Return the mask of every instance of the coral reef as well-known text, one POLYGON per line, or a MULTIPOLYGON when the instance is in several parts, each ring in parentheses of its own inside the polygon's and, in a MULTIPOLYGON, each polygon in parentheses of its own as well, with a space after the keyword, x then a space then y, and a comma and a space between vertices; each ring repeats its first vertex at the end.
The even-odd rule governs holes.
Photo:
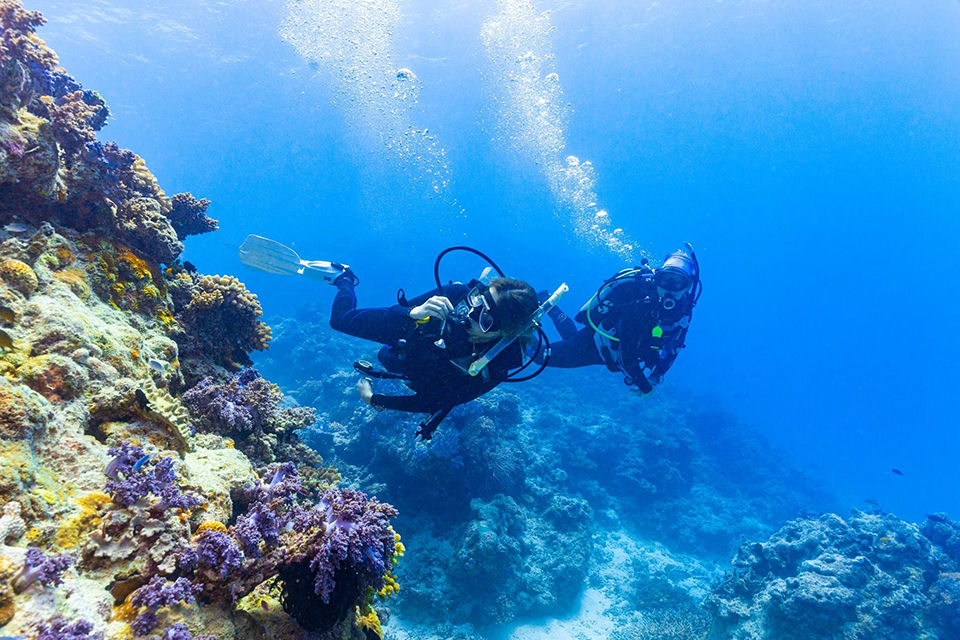
POLYGON ((945 638, 957 636, 957 571, 960 567, 960 557, 950 545, 960 531, 960 524, 938 515, 918 527, 892 515, 855 512, 847 521, 834 514, 791 521, 764 542, 744 541, 733 562, 734 569, 707 600, 715 619, 710 638, 746 640, 774 637, 786 640, 812 640, 816 638, 945 638))
POLYGON ((218 221, 207 216, 206 211, 210 204, 208 199, 197 200, 191 193, 180 193, 171 197, 171 208, 169 219, 179 238, 184 238, 190 235, 196 235, 214 231, 218 229, 218 221))
POLYGON ((110 114, 102 98, 69 76, 35 32, 44 18, 23 8, 18 0, 0 0, 0 381, 0 625, 9 637, 127 640, 135 634, 173 639, 267 637, 308 638, 303 623, 329 638, 362 638, 373 599, 392 592, 396 509, 358 492, 331 486, 340 478, 293 433, 313 422, 312 409, 287 406, 283 394, 255 372, 230 373, 249 361, 248 351, 265 348, 270 335, 256 297, 236 277, 200 275, 178 261, 185 237, 217 229, 217 222, 205 214, 210 203, 185 192, 168 198, 140 156, 96 137, 110 114), (204 383, 193 395, 195 416, 181 398, 200 380, 204 383), (276 604, 269 614, 248 600, 258 595, 276 604), (230 407, 247 419, 226 427, 230 407), (291 585, 308 576, 309 590, 291 585))
POLYGON ((185 281, 189 280, 189 286, 182 286, 174 299, 179 302, 177 319, 185 326, 186 334, 181 346, 186 355, 203 355, 232 370, 252 363, 247 355, 250 351, 267 349, 271 335, 270 328, 260 320, 262 310, 256 295, 248 291, 240 281, 231 276, 207 276, 192 277, 184 272, 178 276, 185 281))

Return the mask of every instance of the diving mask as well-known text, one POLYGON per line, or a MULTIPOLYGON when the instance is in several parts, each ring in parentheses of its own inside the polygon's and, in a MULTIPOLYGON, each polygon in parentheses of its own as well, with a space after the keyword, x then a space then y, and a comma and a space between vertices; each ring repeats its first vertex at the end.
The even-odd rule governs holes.
POLYGON ((499 324, 494 311, 496 305, 493 299, 492 294, 488 286, 479 283, 471 289, 459 304, 455 308, 451 315, 455 319, 461 323, 467 323, 468 319, 474 321, 482 333, 487 333, 497 329, 499 324))
POLYGON ((658 288, 674 297, 678 297, 694 287, 697 275, 697 265, 687 252, 677 251, 668 256, 661 268, 656 271, 654 279, 658 288))

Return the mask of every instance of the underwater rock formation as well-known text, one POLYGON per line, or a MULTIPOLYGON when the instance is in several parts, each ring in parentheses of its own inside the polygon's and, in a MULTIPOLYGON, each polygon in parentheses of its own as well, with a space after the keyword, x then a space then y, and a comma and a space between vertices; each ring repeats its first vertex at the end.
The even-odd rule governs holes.
POLYGON ((856 511, 847 521, 834 514, 791 521, 764 542, 743 542, 733 562, 734 569, 707 600, 715 619, 710 638, 744 640, 775 638, 785 640, 896 638, 941 639, 958 637, 960 633, 960 555, 956 546, 960 525, 942 516, 932 516, 919 527, 889 514, 868 514, 856 511))
POLYGON ((253 370, 234 375, 270 338, 257 299, 236 277, 198 274, 178 262, 185 236, 216 230, 217 222, 205 214, 210 202, 184 193, 168 198, 139 156, 96 138, 109 113, 103 100, 58 68, 56 55, 33 32, 44 20, 14 0, 0 0, 0 505, 0 634, 40 639, 219 638, 362 638, 380 628, 381 602, 395 591, 394 565, 403 548, 391 525, 397 510, 363 494, 333 486, 340 477, 299 441, 294 431, 313 421, 311 408, 282 406, 283 394, 253 370), (228 406, 250 418, 227 429, 228 406), (310 589, 298 588, 303 577, 310 577, 310 589))

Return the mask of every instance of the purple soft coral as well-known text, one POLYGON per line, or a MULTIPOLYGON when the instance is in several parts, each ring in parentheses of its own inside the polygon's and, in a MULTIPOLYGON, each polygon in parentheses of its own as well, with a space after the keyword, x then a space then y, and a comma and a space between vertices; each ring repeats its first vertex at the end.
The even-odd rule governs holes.
POLYGON ((203 533, 196 549, 197 561, 197 568, 211 570, 217 573, 222 577, 226 577, 240 570, 243 565, 243 555, 236 543, 228 534, 220 531, 212 531, 203 533))
POLYGON ((340 570, 348 567, 369 585, 378 588, 382 586, 382 576, 385 572, 393 549, 394 537, 388 521, 398 513, 392 506, 380 503, 374 499, 368 500, 364 493, 347 489, 342 490, 331 488, 326 491, 315 508, 298 519, 293 526, 305 530, 313 529, 324 533, 310 553, 309 566, 314 575, 314 589, 324 602, 328 602, 331 594, 337 585, 335 577, 340 570))
POLYGON ((277 410, 277 405, 283 397, 277 386, 263 379, 255 369, 249 368, 241 371, 225 384, 218 384, 214 378, 210 377, 204 379, 184 394, 183 399, 193 415, 197 416, 203 429, 227 435, 233 433, 244 435, 264 431, 266 423, 273 418, 277 410))
POLYGON ((155 495, 158 499, 150 509, 160 514, 171 508, 190 509, 200 503, 200 499, 191 494, 182 493, 176 483, 176 477, 172 457, 165 457, 154 463, 141 447, 125 443, 119 447, 108 449, 113 458, 105 469, 106 475, 112 479, 107 482, 105 489, 111 496, 114 502, 123 506, 131 506, 150 494, 155 495))
POLYGON ((73 564, 73 558, 65 555, 57 556, 45 556, 38 548, 30 547, 26 554, 24 566, 20 572, 13 580, 14 593, 22 593, 35 582, 39 582, 44 585, 58 585, 62 583, 62 574, 73 564))
POLYGON ((36 636, 36 640, 89 640, 91 632, 93 631, 93 624, 87 620, 79 619, 71 623, 60 615, 46 622, 35 625, 36 636))
POLYGON ((130 601, 134 607, 145 608, 147 611, 138 616, 130 626, 136 635, 145 635, 151 631, 157 622, 156 613, 160 608, 177 604, 183 602, 193 602, 201 587, 193 585, 187 578, 179 578, 173 582, 169 582, 161 576, 154 576, 151 581, 134 592, 130 601))

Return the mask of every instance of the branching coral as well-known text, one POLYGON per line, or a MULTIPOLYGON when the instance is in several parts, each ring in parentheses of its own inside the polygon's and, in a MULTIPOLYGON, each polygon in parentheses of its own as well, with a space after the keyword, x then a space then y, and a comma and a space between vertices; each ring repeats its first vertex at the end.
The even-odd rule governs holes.
POLYGON ((5 544, 12 539, 17 539, 23 536, 26 531, 26 525, 21 516, 21 506, 19 502, 12 500, 3 505, 3 514, 0 518, 0 545, 5 544))
POLYGON ((171 210, 168 216, 170 222, 180 239, 183 239, 190 235, 196 235, 214 231, 218 229, 218 221, 207 216, 206 211, 210 203, 208 199, 197 200, 190 192, 175 194, 171 199, 171 210))
POLYGON ((156 513, 162 513, 170 508, 188 510, 201 502, 196 496, 182 493, 176 483, 176 475, 173 468, 173 458, 165 457, 155 462, 144 452, 143 448, 123 442, 120 447, 109 448, 109 454, 113 457, 105 472, 110 478, 106 485, 105 490, 118 505, 131 506, 151 494, 158 499, 150 505, 150 510, 156 513))
POLYGON ((279 572, 283 583, 283 600, 285 608, 307 629, 320 629, 336 623, 355 603, 364 601, 367 587, 382 588, 395 544, 394 533, 388 521, 398 513, 392 506, 378 502, 357 491, 330 489, 323 495, 315 508, 301 514, 293 522, 295 545, 288 552, 287 561, 279 572), (313 596, 319 596, 319 604, 313 596))
POLYGON ((36 640, 92 640, 93 624, 88 621, 81 619, 72 622, 61 616, 58 616, 46 622, 35 625, 36 640))
POLYGON ((130 604, 141 611, 131 626, 136 635, 147 635, 157 624, 157 611, 162 608, 184 603, 194 602, 200 589, 185 578, 179 578, 174 581, 169 581, 159 576, 154 576, 147 584, 141 587, 130 596, 130 604))
POLYGON ((102 97, 95 92, 78 90, 45 102, 56 140, 68 158, 75 157, 87 144, 96 141, 96 131, 100 129, 106 121, 109 111, 102 97))

